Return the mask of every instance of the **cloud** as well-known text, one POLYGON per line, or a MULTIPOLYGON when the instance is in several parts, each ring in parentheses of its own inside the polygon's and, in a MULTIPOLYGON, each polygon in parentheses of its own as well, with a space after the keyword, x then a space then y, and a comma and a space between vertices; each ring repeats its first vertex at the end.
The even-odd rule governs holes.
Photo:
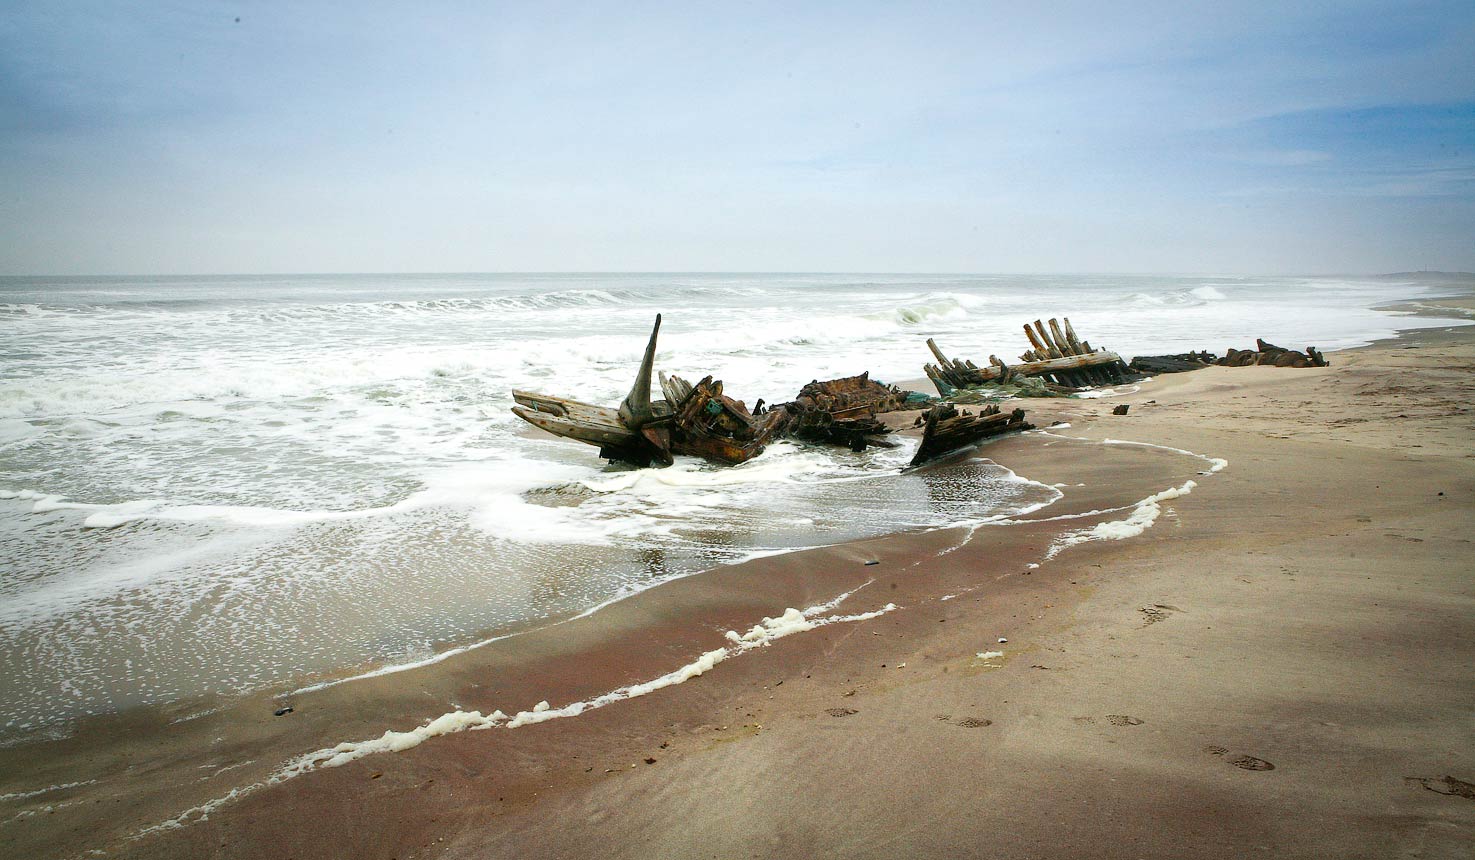
MULTIPOLYGON (((537 269, 1001 269, 1175 268, 1202 255, 1205 238, 1178 229, 1186 219, 1214 218, 1221 234, 1245 235, 1223 270, 1312 265, 1256 252, 1256 230, 1337 230, 1341 220, 1303 215, 1332 197, 1427 199, 1441 224, 1475 207, 1462 173, 1475 131, 1475 10, 1457 3, 1051 5, 913 4, 494 4, 243 6, 161 2, 145 4, 20 4, 0 27, 0 215, 25 227, 0 238, 0 272, 537 269), (1278 223, 1263 212, 1206 214, 1203 207, 1234 199, 1280 206, 1278 223)), ((1430 248, 1425 215, 1399 211, 1399 246, 1470 268, 1468 248, 1430 248)))

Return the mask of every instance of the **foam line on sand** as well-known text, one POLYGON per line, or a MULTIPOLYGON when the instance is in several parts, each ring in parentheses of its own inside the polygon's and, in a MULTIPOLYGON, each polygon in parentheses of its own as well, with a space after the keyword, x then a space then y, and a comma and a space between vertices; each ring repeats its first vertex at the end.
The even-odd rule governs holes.
POLYGON ((1134 506, 1131 514, 1124 519, 1101 522, 1090 528, 1071 531, 1057 539, 1046 553, 1046 559, 1050 559, 1066 548, 1089 541, 1098 540, 1121 540, 1139 535, 1154 525, 1162 512, 1161 502, 1187 495, 1198 485, 1194 480, 1188 480, 1181 486, 1167 489, 1143 499, 1134 506))
POLYGON ((776 617, 766 617, 744 632, 729 629, 724 636, 728 645, 705 652, 691 662, 661 676, 554 709, 546 700, 509 718, 501 709, 487 714, 459 709, 441 715, 409 731, 386 730, 380 737, 354 742, 345 742, 298 756, 281 765, 264 780, 232 789, 228 793, 134 834, 135 839, 205 820, 214 810, 259 790, 325 767, 336 767, 367 756, 411 749, 434 737, 461 732, 498 728, 513 729, 554 719, 570 717, 684 682, 707 672, 720 663, 754 649, 765 647, 781 638, 832 624, 871 620, 898 608, 891 602, 876 610, 853 614, 833 614, 832 609, 875 580, 871 580, 831 600, 802 610, 789 608, 776 617))

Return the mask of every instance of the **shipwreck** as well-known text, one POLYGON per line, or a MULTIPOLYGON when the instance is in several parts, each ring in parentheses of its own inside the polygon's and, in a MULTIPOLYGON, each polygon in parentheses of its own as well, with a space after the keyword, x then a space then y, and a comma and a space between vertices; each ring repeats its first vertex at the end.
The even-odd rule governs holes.
POLYGON ((1056 393, 1066 393, 1094 386, 1122 383, 1138 378, 1117 353, 1103 349, 1093 349, 1088 342, 1078 338, 1069 318, 1065 318, 1063 328, 1057 319, 1051 318, 1047 325, 1040 320, 1022 326, 1032 348, 1021 355, 1020 363, 1009 365, 995 355, 989 355, 989 365, 981 367, 971 361, 948 358, 930 337, 926 342, 938 363, 924 365, 924 371, 943 397, 949 397, 955 390, 1006 384, 1017 378, 1034 378, 1042 380, 1056 393))
POLYGON ((661 317, 657 315, 634 386, 616 410, 566 398, 515 390, 513 413, 549 433, 599 447, 602 457, 639 466, 672 465, 674 454, 694 455, 734 464, 745 462, 761 454, 783 420, 784 414, 777 411, 755 417, 742 403, 724 395, 722 382, 707 376, 695 384, 661 374, 660 383, 664 399, 651 400, 651 380, 661 317))
POLYGON ((1326 367, 1330 364, 1316 347, 1308 346, 1304 352, 1280 347, 1257 337, 1255 350, 1229 348, 1223 357, 1207 351, 1158 356, 1135 356, 1130 365, 1133 369, 1143 373, 1171 373, 1197 370, 1209 366, 1222 366, 1237 367, 1267 365, 1271 366, 1300 368, 1313 367, 1326 367))
POLYGON ((888 413, 919 412, 912 424, 923 432, 912 467, 993 436, 1028 428, 1022 409, 1002 414, 996 407, 973 414, 944 403, 929 407, 933 398, 872 380, 867 373, 826 381, 810 381, 792 400, 766 407, 760 398, 750 412, 743 402, 724 395, 723 383, 708 375, 694 385, 677 376, 658 375, 662 399, 652 399, 652 376, 661 316, 657 315, 632 389, 616 409, 562 397, 514 389, 512 411, 526 422, 555 435, 598 447, 600 457, 641 467, 672 465, 675 455, 691 455, 726 464, 740 464, 760 455, 774 438, 786 438, 843 446, 858 452, 870 447, 894 448, 899 444, 886 438, 907 424, 905 418, 890 424, 878 417, 888 413))

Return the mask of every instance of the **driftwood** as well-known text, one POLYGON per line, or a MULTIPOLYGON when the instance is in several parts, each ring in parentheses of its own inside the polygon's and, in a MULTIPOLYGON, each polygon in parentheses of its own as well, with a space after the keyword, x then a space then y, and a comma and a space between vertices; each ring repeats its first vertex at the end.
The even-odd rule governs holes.
POLYGON ((1243 350, 1229 349, 1226 356, 1216 361, 1218 365, 1235 367, 1257 365, 1270 365, 1282 367, 1324 367, 1329 365, 1320 351, 1313 347, 1308 347, 1304 353, 1277 346, 1257 338, 1255 350, 1243 350))
POLYGON ((1034 429, 1025 420, 1024 410, 1016 409, 1009 413, 1002 413, 997 405, 988 406, 976 414, 958 410, 952 403, 941 403, 932 407, 920 418, 924 423, 924 435, 910 465, 916 466, 990 437, 1017 430, 1034 429))
POLYGON ((600 447, 600 456, 640 466, 672 464, 674 454, 689 454, 732 463, 742 463, 762 453, 767 443, 783 424, 783 412, 754 417, 741 402, 723 395, 722 383, 709 376, 692 385, 677 377, 660 376, 664 400, 651 399, 651 378, 661 317, 657 316, 634 386, 616 410, 570 399, 515 390, 513 412, 530 423, 553 434, 600 447))
POLYGON ((927 339, 927 346, 937 360, 937 364, 924 364, 924 371, 944 397, 952 390, 991 384, 1007 383, 1014 376, 1040 377, 1064 391, 1097 385, 1125 382, 1131 378, 1131 373, 1118 354, 1107 350, 1091 348, 1089 343, 1078 338, 1068 318, 1064 319, 1064 327, 1053 317, 1047 325, 1039 320, 1022 326, 1033 348, 1021 354, 1021 364, 1009 365, 991 354, 988 367, 981 367, 970 361, 949 359, 931 338, 927 339))

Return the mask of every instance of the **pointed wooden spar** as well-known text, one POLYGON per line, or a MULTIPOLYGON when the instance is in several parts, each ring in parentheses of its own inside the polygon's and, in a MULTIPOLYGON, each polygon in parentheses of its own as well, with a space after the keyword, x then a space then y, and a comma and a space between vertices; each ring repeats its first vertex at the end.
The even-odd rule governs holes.
POLYGON ((938 360, 942 367, 948 367, 953 363, 945 356, 932 338, 928 338, 926 344, 933 354, 938 360))
POLYGON ((1027 337, 1037 353, 1048 355, 1048 351, 1038 336, 1027 322, 1023 326, 1027 337))
POLYGON ((652 373, 658 334, 661 323, 661 315, 657 314, 654 324, 635 383, 618 410, 621 420, 632 430, 638 431, 641 427, 655 418, 654 411, 650 395, 652 373))
POLYGON ((658 378, 665 398, 671 411, 677 411, 692 391, 692 385, 681 378, 673 376, 669 377, 663 372, 658 372, 658 378))
MULTIPOLYGON (((1066 345, 1058 340, 1052 331, 1052 327, 1047 323, 1042 332, 1053 355, 1060 357, 1068 357, 1070 354, 1066 345)), ((1035 322, 1038 326, 1039 321, 1035 322)))
POLYGON ((927 376, 933 383, 940 396, 945 396, 950 391, 956 388, 952 383, 945 378, 938 368, 930 364, 924 364, 924 371, 927 376))
POLYGON ((1076 354, 1085 354, 1086 350, 1083 344, 1078 338, 1068 317, 1063 318, 1066 338, 1076 354))
MULTIPOLYGON (((1063 331, 1057 319, 1051 318, 1048 323, 1055 342, 1059 347, 1064 355, 1069 356, 1080 355, 1078 344, 1073 344, 1063 331)), ((1072 374, 1078 386, 1098 384, 1106 381, 1105 377, 1097 373, 1096 369, 1087 367, 1077 371, 1072 374)))
POLYGON ((1076 354, 1071 345, 1065 337, 1056 318, 1051 318, 1048 323, 1054 342, 1061 351, 1063 356, 1076 354))
MULTIPOLYGON (((1088 352, 1077 337, 1068 317, 1064 317, 1064 333, 1062 334, 1058 328, 1054 329, 1058 337, 1062 338, 1074 355, 1084 355, 1088 352)), ((1106 384, 1112 381, 1110 374, 1105 372, 1098 368, 1088 368, 1084 375, 1090 384, 1106 384)), ((1056 324, 1052 318, 1051 323, 1053 329, 1056 324)))
POLYGON ((1045 345, 1045 350, 1051 358, 1060 358, 1065 357, 1058 347, 1051 339, 1042 321, 1037 319, 1033 324, 1040 339, 1045 345))

